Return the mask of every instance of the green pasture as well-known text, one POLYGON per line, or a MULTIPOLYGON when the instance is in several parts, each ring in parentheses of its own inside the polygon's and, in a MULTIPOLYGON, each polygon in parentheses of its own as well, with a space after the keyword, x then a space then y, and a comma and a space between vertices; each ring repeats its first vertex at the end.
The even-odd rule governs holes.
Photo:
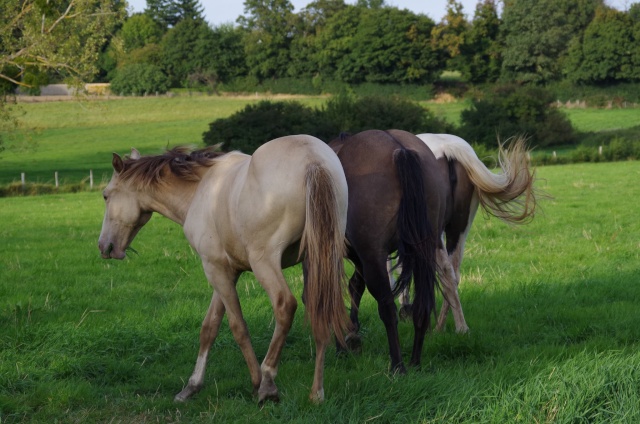
MULTIPOLYGON (((406 376, 390 375, 385 332, 370 294, 365 295, 361 309, 363 353, 336 357, 334 347, 328 350, 325 379, 326 402, 315 406, 307 400, 313 372, 313 349, 301 302, 283 354, 277 381, 281 395, 281 403, 257 407, 244 360, 225 322, 210 356, 205 388, 189 402, 177 405, 172 400, 191 374, 197 353, 199 328, 211 295, 198 258, 187 244, 178 225, 156 215, 132 243, 138 253, 122 261, 100 260, 97 245, 104 205, 99 192, 0 199, 0 423, 31 422, 206 422, 385 423, 389 422, 450 423, 556 422, 627 423, 640 422, 640 239, 640 221, 637 217, 640 170, 638 161, 603 164, 582 164, 538 168, 538 187, 552 197, 541 202, 538 216, 527 226, 511 227, 478 213, 469 241, 462 272, 461 297, 470 334, 455 335, 451 318, 445 333, 428 335, 420 369, 411 369, 406 376)), ((265 354, 274 326, 269 300, 249 272, 239 280, 238 290, 258 358, 265 354)), ((399 326, 405 358, 410 357, 412 324, 404 322, 399 326)), ((301 270, 296 266, 284 272, 299 300, 301 291, 301 270)))
MULTIPOLYGON (((18 134, 9 136, 10 143, 15 146, 26 146, 21 149, 11 149, 0 153, 0 185, 20 181, 21 173, 25 173, 27 182, 52 183, 57 170, 61 183, 75 183, 87 179, 92 169, 96 185, 111 176, 110 160, 112 152, 125 153, 135 146, 144 154, 158 153, 167 147, 186 144, 202 144, 202 133, 208 130, 209 124, 216 119, 228 116, 241 109, 248 103, 262 99, 251 96, 239 98, 200 95, 194 96, 184 96, 134 98, 94 101, 77 101, 30 103, 20 103, 18 108, 23 126, 18 134)), ((640 125, 638 108, 624 109, 564 109, 579 131, 606 131, 640 125)), ((468 107, 468 103, 462 101, 453 103, 420 102, 437 116, 455 124, 459 124, 460 111, 468 107)), ((324 97, 281 97, 273 99, 293 98, 310 106, 320 106, 326 101, 324 97)))
MULTIPOLYGON (((60 181, 74 183, 88 178, 91 169, 94 174, 94 181, 99 182, 111 177, 111 152, 128 153, 133 146, 145 154, 161 153, 165 148, 186 144, 201 145, 203 132, 207 131, 209 123, 216 119, 229 116, 249 103, 264 99, 264 97, 224 97, 199 95, 192 96, 128 98, 115 100, 26 103, 18 104, 18 111, 21 115, 22 129, 11 141, 16 146, 26 145, 26 149, 10 150, 0 153, 0 185, 20 180, 21 173, 25 172, 27 181, 45 183, 53 183, 54 173, 58 170, 60 181)), ((305 97, 298 100, 310 105, 320 105, 324 100, 320 97, 305 97)))

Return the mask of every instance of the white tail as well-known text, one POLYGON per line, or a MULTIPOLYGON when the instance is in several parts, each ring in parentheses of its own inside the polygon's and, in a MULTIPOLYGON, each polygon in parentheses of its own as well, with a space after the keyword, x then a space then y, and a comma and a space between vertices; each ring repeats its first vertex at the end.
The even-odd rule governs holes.
POLYGON ((425 142, 437 158, 443 157, 458 161, 465 169, 471 181, 475 186, 480 203, 487 212, 509 223, 521 223, 528 222, 535 214, 536 203, 535 192, 533 186, 535 179, 535 172, 531 170, 524 137, 519 137, 512 141, 506 149, 503 144, 499 144, 498 164, 502 172, 496 174, 490 171, 478 157, 472 147, 463 139, 454 135, 446 134, 421 134, 417 136, 425 142))

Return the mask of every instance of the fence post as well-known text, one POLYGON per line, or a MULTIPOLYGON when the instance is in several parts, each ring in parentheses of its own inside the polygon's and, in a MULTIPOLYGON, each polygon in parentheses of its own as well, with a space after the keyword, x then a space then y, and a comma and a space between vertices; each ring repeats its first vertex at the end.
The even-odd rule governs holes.
POLYGON ((603 147, 601 144, 598 149, 598 153, 600 157, 601 155, 602 157, 603 147))
POLYGON ((93 172, 94 171, 90 170, 90 189, 93 189, 93 172))
POLYGON ((56 170, 54 174, 55 182, 55 187, 58 188, 59 186, 58 170, 57 172, 56 170))
POLYGON ((22 188, 23 190, 25 189, 26 181, 25 174, 23 171, 21 174, 21 180, 22 188))

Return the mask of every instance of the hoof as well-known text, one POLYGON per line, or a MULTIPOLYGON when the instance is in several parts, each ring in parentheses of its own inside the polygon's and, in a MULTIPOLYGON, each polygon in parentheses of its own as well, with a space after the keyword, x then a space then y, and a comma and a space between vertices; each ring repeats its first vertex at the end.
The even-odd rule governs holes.
POLYGON ((270 394, 260 395, 259 397, 258 404, 261 408, 267 402, 279 403, 280 400, 277 391, 276 393, 270 394))
POLYGON ((355 333, 350 333, 352 334, 348 334, 345 338, 345 342, 348 350, 352 352, 359 353, 361 352, 362 348, 362 337, 359 335, 355 333))
POLYGON ((324 400, 324 391, 323 389, 315 393, 311 393, 309 397, 311 402, 315 404, 319 404, 323 402, 324 400))
POLYGON ((199 392, 202 387, 203 386, 195 386, 187 385, 187 387, 186 387, 174 397, 174 401, 179 402, 184 402, 190 398, 193 395, 198 392, 199 392))
POLYGON ((394 376, 397 375, 403 375, 407 373, 407 371, 403 363, 401 363, 392 368, 392 372, 394 376))
POLYGON ((258 403, 261 407, 265 402, 270 401, 277 403, 279 402, 279 396, 277 387, 273 381, 274 380, 269 380, 263 379, 258 392, 258 403))
POLYGON ((411 319, 412 315, 412 307, 411 303, 406 305, 402 305, 399 311, 399 319, 405 321, 411 319))
POLYGON ((457 328, 456 331, 459 334, 469 334, 469 327, 465 325, 466 326, 460 327, 462 328, 457 328))

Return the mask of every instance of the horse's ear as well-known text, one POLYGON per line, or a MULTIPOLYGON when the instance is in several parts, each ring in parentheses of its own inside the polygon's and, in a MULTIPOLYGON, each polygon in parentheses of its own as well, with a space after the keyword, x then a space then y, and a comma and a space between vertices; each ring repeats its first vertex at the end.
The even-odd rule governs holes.
POLYGON ((141 156, 139 151, 137 149, 133 148, 131 150, 130 159, 136 160, 140 159, 141 156))
POLYGON ((113 167, 116 172, 117 173, 121 173, 124 168, 124 164, 122 159, 117 153, 113 153, 113 157, 112 162, 113 167))

